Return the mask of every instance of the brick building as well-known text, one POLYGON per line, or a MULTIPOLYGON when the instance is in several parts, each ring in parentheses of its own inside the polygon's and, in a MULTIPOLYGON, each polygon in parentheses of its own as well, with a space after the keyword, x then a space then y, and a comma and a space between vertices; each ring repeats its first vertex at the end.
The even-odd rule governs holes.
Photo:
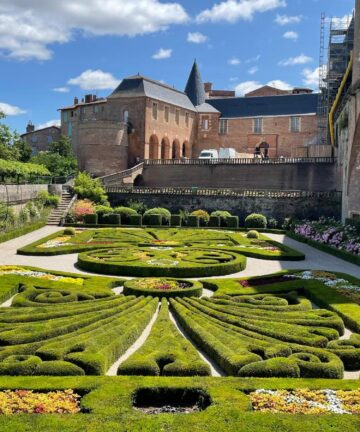
POLYGON ((61 133, 60 128, 55 126, 51 126, 44 128, 36 130, 34 125, 30 121, 26 128, 26 133, 22 134, 21 137, 24 141, 28 143, 32 150, 33 154, 36 154, 41 151, 49 151, 49 146, 52 142, 56 142, 60 139, 61 133))
POLYGON ((310 93, 309 89, 296 89, 291 92, 285 92, 269 87, 263 88, 244 97, 235 97, 234 91, 220 90, 213 90, 211 83, 203 83, 196 61, 193 66, 184 92, 178 90, 140 75, 125 78, 108 98, 100 99, 88 94, 82 102, 75 98, 73 105, 61 109, 61 132, 71 138, 75 154, 78 158, 80 169, 85 170, 95 175, 105 175, 120 171, 134 165, 138 159, 196 158, 203 149, 218 149, 222 147, 234 147, 239 154, 252 157, 257 151, 268 157, 290 156, 296 154, 296 149, 305 147, 316 140, 317 132, 317 112, 318 95, 310 93))

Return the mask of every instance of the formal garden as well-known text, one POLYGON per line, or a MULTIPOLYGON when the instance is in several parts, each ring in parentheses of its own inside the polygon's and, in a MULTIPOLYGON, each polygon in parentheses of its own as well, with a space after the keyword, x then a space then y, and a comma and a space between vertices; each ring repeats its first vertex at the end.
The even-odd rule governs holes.
POLYGON ((360 358, 360 280, 347 274, 320 270, 284 270, 267 276, 241 277, 249 258, 256 258, 259 263, 271 260, 300 262, 306 258, 303 253, 270 239, 265 228, 231 228, 224 226, 172 226, 166 225, 127 226, 74 224, 20 248, 17 254, 61 260, 63 255, 76 254, 79 273, 62 272, 23 265, 0 265, 0 414, 0 429, 6 431, 34 429, 38 431, 61 430, 111 431, 196 430, 218 431, 220 422, 228 431, 275 430, 281 423, 283 430, 359 430, 360 394, 359 390, 360 358))

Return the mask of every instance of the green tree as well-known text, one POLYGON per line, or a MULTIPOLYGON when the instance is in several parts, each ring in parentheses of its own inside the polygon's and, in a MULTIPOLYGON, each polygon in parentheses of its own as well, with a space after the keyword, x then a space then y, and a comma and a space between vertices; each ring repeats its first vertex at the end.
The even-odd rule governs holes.
POLYGON ((50 144, 49 149, 51 153, 56 153, 64 157, 73 157, 73 153, 71 143, 68 137, 62 135, 59 140, 50 144))
POLYGON ((104 189, 99 179, 93 179, 90 175, 85 172, 79 172, 78 176, 76 177, 74 185, 74 189, 75 193, 79 195, 80 198, 85 199, 89 199, 97 204, 101 204, 106 205, 108 202, 108 198, 104 189))
MULTIPOLYGON (((20 154, 18 150, 15 145, 20 140, 20 136, 16 132, 12 132, 10 128, 6 125, 0 121, 0 159, 11 160, 19 160, 20 154)), ((0 120, 6 117, 4 113, 0 111, 0 120)))
POLYGON ((30 161, 32 155, 32 151, 30 145, 26 142, 21 139, 19 139, 19 140, 15 142, 14 147, 18 153, 20 155, 19 156, 18 160, 22 162, 26 162, 30 161))
POLYGON ((77 163, 75 158, 71 157, 64 157, 57 153, 45 152, 40 152, 31 158, 31 162, 38 164, 44 165, 50 172, 52 176, 66 176, 71 174, 75 172, 77 167, 77 163))

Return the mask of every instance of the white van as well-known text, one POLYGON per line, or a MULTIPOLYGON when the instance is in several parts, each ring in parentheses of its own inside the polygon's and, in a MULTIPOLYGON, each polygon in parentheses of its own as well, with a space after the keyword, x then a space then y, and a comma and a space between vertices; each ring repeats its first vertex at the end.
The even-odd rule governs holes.
POLYGON ((199 156, 199 159, 218 159, 219 157, 218 151, 215 149, 209 149, 205 150, 202 150, 199 156))
POLYGON ((222 159, 233 159, 237 158, 237 153, 235 149, 233 148, 220 148, 219 151, 219 158, 222 159))

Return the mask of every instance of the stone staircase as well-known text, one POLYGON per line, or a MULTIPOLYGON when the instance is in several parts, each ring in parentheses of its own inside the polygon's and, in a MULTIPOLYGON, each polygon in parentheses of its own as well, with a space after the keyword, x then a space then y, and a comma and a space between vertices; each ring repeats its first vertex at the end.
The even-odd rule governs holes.
POLYGON ((65 186, 63 186, 62 192, 61 201, 58 207, 54 208, 51 212, 48 219, 48 225, 51 225, 56 226, 60 224, 61 220, 71 201, 73 197, 69 187, 65 186))

